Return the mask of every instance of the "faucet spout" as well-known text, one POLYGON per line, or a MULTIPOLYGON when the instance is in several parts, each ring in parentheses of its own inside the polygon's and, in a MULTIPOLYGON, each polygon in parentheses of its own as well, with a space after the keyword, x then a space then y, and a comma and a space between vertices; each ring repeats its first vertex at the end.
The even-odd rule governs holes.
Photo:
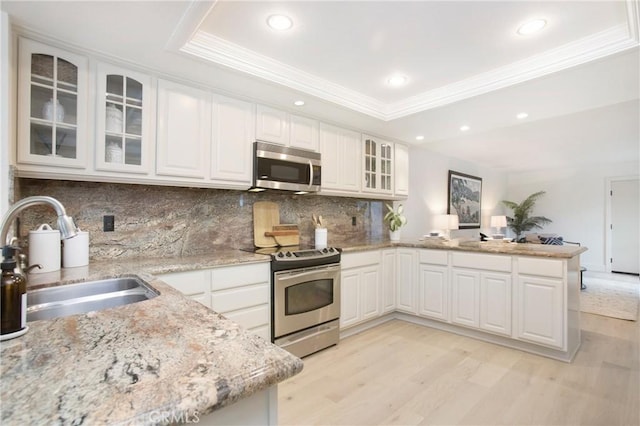
POLYGON ((78 231, 73 219, 67 215, 64 206, 55 198, 47 196, 31 196, 23 199, 17 202, 9 209, 4 218, 0 227, 0 242, 4 242, 5 245, 10 245, 10 241, 8 237, 9 228, 18 214, 28 207, 35 205, 49 205, 54 209, 58 217, 57 223, 61 234, 61 239, 67 239, 76 236, 78 231))

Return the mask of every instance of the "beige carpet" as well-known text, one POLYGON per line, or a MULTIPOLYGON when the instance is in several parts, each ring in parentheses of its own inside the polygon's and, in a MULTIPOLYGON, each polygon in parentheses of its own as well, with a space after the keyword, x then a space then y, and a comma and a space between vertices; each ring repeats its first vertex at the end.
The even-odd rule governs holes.
POLYGON ((640 282, 637 277, 618 274, 609 274, 589 272, 585 272, 583 279, 587 289, 581 291, 581 311, 605 316, 627 320, 637 321, 638 317, 640 294, 640 282))

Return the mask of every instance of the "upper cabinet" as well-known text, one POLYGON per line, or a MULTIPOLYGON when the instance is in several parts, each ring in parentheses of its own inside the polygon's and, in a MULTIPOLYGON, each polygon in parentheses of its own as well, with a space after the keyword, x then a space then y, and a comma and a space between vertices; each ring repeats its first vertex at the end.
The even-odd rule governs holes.
POLYGON ((374 137, 363 135, 363 175, 362 188, 363 192, 368 192, 393 195, 394 168, 394 148, 393 143, 374 137))
POLYGON ((101 170, 137 173, 148 173, 149 169, 151 126, 152 105, 151 100, 151 78, 147 75, 130 71, 104 63, 99 63, 97 69, 96 147, 96 169, 101 170))
POLYGON ((404 196, 405 198, 409 193, 409 149, 406 145, 395 143, 394 148, 395 157, 394 162, 394 195, 400 197, 404 196))
POLYGON ((320 126, 320 149, 322 161, 322 177, 321 190, 324 192, 331 192, 335 191, 346 192, 351 194, 360 192, 361 182, 361 150, 360 133, 321 123, 320 126))
POLYGON ((264 106, 265 105, 257 105, 256 110, 256 139, 260 140, 313 151, 316 152, 319 150, 319 136, 318 131, 319 125, 317 120, 290 114, 284 111, 264 106))
POLYGON ((218 95, 213 95, 211 158, 211 180, 220 181, 225 187, 233 184, 248 188, 251 184, 253 159, 252 145, 255 138, 255 127, 254 104, 218 95))
POLYGON ((18 104, 18 163, 79 168, 86 168, 87 128, 87 113, 88 109, 87 92, 88 88, 87 79, 88 62, 87 58, 20 37, 19 43, 18 104))

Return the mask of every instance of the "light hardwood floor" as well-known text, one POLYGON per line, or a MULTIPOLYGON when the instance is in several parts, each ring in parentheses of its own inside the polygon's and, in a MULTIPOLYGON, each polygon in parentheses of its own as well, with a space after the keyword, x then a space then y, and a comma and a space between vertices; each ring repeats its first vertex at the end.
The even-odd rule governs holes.
POLYGON ((569 364, 417 325, 395 320, 342 340, 339 345, 305 358, 304 371, 279 385, 279 423, 283 425, 359 425, 394 424, 411 425, 424 424, 449 425, 640 425, 640 328, 638 323, 582 313, 582 345, 573 363, 569 364))

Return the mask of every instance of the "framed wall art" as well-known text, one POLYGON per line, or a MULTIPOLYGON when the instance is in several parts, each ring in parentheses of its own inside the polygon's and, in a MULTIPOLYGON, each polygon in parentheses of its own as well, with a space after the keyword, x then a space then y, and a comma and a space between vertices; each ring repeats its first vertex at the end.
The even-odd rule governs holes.
POLYGON ((481 216, 482 178, 477 177, 454 171, 449 170, 448 193, 448 203, 447 214, 458 214, 459 226, 460 229, 467 229, 480 228, 481 216))

